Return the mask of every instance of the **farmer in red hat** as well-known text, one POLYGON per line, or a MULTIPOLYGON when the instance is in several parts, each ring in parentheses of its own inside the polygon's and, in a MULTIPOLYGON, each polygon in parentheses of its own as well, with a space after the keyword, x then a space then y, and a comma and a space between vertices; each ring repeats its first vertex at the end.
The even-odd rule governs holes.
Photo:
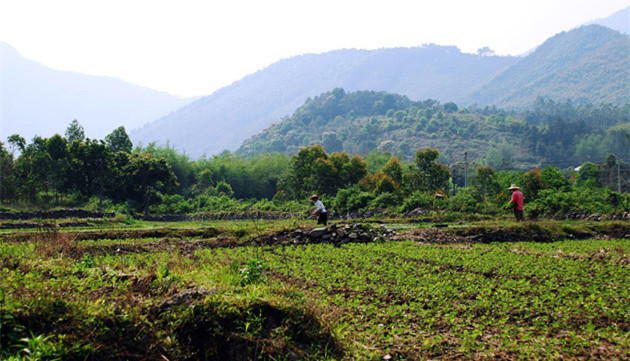
POLYGON ((516 221, 524 221, 523 206, 523 195, 518 186, 513 184, 507 189, 512 191, 512 196, 510 202, 503 209, 513 208, 516 221))

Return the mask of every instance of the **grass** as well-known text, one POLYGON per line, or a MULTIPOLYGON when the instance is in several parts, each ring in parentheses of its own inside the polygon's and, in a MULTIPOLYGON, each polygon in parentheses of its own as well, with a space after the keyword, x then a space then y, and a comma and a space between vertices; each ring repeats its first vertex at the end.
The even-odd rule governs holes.
MULTIPOLYGON (((602 239, 561 239, 569 235, 617 231, 619 223, 538 222, 524 225, 513 222, 486 221, 447 231, 481 229, 493 231, 535 230, 553 235, 556 241, 435 244, 402 240, 364 244, 277 246, 241 246, 248 239, 279 230, 313 227, 313 221, 249 221, 161 223, 139 222, 128 227, 138 230, 149 229, 197 230, 214 226, 217 236, 78 240, 65 231, 25 232, 33 237, 20 241, 0 237, 0 345, 0 359, 127 360, 210 360, 221 356, 228 359, 347 360, 380 359, 388 355, 393 359, 570 359, 624 359, 630 352, 630 257, 630 240, 622 238, 602 239), (222 247, 211 246, 224 236, 236 241, 222 247)), ((115 223, 93 230, 128 229, 115 223)), ((418 229, 430 224, 412 224, 418 229)))

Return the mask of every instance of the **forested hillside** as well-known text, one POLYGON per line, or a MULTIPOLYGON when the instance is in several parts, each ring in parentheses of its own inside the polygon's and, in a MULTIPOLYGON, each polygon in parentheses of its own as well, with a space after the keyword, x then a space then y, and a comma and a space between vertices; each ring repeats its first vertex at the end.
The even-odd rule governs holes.
POLYGON ((454 102, 442 104, 434 100, 429 100, 414 102, 403 96, 382 92, 371 92, 365 91, 346 94, 343 89, 338 88, 308 101, 289 118, 271 126, 263 132, 244 142, 238 153, 249 155, 271 152, 294 154, 302 147, 321 143, 328 152, 346 151, 351 154, 367 154, 374 150, 391 152, 395 154, 402 154, 405 159, 411 159, 419 146, 440 149, 442 162, 449 163, 463 159, 466 150, 473 160, 497 155, 492 152, 511 153, 502 161, 513 164, 517 157, 520 162, 533 162, 533 158, 527 159, 527 129, 525 123, 500 112, 488 110, 486 115, 476 111, 471 112, 464 108, 460 110, 454 102))
POLYGON ((381 92, 363 91, 348 93, 338 88, 307 101, 294 114, 244 142, 238 153, 248 156, 270 152, 296 154, 301 147, 320 144, 329 152, 345 151, 352 154, 365 155, 373 151, 388 151, 410 160, 419 146, 440 149, 441 161, 448 164, 462 160, 466 151, 471 159, 478 159, 500 169, 517 168, 547 164, 567 166, 585 161, 603 161, 610 152, 629 158, 626 138, 630 131, 630 106, 611 106, 576 105, 569 101, 557 103, 539 98, 531 109, 523 113, 509 112, 495 108, 462 107, 452 102, 442 104, 436 100, 412 101, 404 96, 381 92))
POLYGON ((604 103, 623 104, 630 102, 630 38, 616 31, 597 25, 589 25, 567 32, 561 33, 549 39, 532 53, 498 75, 476 91, 467 99, 469 103, 486 104, 510 108, 528 108, 539 97, 560 101, 568 99, 579 102, 598 104, 604 103))
POLYGON ((205 154, 216 154, 224 150, 235 150, 244 140, 282 118, 294 112, 307 98, 316 96, 335 87, 342 87, 350 91, 363 90, 386 91, 405 95, 413 99, 431 98, 446 101, 452 100, 457 101, 492 75, 514 63, 517 59, 513 57, 485 56, 461 53, 456 47, 427 45, 422 47, 369 50, 346 49, 319 54, 308 54, 281 60, 171 114, 146 125, 130 134, 135 143, 147 144, 154 141, 170 145, 195 157, 205 154))
MULTIPOLYGON (((224 150, 234 150, 247 138, 294 112, 306 99, 338 87, 351 91, 384 91, 403 95, 413 100, 434 99, 443 103, 452 102, 463 105, 493 106, 521 110, 531 107, 538 97, 559 102, 569 100, 578 103, 623 105, 627 103, 630 92, 630 42, 628 36, 598 25, 590 25, 554 36, 524 58, 488 56, 491 52, 475 54, 463 54, 455 47, 428 45, 423 47, 370 50, 351 49, 299 56, 277 62, 268 67, 150 124, 130 134, 135 142, 146 144, 153 141, 170 145, 195 157, 205 154, 216 154, 224 150)), ((444 156, 451 154, 447 149, 444 156)), ((515 153, 520 146, 516 144, 515 153)))

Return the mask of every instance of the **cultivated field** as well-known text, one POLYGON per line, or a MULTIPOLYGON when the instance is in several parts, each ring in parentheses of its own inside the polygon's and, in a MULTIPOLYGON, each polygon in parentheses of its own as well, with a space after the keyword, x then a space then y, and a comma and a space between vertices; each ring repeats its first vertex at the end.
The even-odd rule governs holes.
POLYGON ((439 230, 423 223, 340 223, 328 230, 330 237, 312 239, 307 236, 313 222, 285 220, 180 223, 110 222, 77 222, 83 227, 69 228, 12 229, 0 234, 0 331, 2 360, 213 360, 217 359, 324 360, 371 360, 390 359, 423 360, 546 360, 629 359, 630 352, 630 252, 629 225, 619 222, 585 224, 552 222, 458 224, 439 230))

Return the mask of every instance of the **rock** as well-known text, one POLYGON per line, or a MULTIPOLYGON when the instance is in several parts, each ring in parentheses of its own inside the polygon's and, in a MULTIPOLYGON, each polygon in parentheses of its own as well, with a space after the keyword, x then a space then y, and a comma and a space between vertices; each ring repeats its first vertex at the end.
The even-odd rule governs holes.
POLYGON ((328 230, 327 227, 323 227, 319 228, 314 228, 309 234, 310 237, 313 238, 319 238, 326 234, 328 234, 328 230))

